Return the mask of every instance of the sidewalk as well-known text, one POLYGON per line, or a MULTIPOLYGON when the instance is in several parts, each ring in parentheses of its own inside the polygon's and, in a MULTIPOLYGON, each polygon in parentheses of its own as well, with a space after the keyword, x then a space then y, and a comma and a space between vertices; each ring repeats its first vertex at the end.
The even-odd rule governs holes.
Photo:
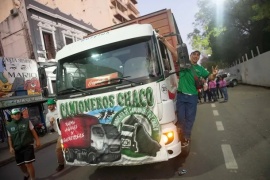
MULTIPOLYGON (((15 160, 14 155, 12 155, 9 151, 8 144, 7 142, 1 143, 0 141, 0 167, 5 165, 15 160)), ((58 133, 54 132, 55 133, 48 133, 44 136, 43 137, 39 137, 41 145, 40 149, 44 148, 54 143, 56 143, 58 136, 59 136, 58 133)))

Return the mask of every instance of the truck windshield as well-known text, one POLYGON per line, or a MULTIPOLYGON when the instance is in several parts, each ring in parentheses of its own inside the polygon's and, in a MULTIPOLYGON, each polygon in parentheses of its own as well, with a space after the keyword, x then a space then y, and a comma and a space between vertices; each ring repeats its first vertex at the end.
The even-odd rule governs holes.
POLYGON ((110 81, 110 79, 124 78, 136 82, 161 76, 161 69, 158 61, 156 49, 151 37, 143 37, 110 44, 85 51, 60 60, 57 69, 57 89, 58 93, 67 92, 72 89, 75 91, 77 89, 84 90, 102 87, 118 83, 130 83, 130 81, 110 81))

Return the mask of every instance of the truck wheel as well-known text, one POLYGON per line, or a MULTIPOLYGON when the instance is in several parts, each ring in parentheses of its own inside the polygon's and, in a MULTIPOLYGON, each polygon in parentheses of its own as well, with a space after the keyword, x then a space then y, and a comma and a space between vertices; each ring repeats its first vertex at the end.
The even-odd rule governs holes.
POLYGON ((67 162, 72 162, 73 164, 75 157, 73 156, 75 156, 73 151, 69 149, 68 148, 65 152, 65 158, 67 162))
POLYGON ((97 163, 96 160, 96 156, 94 152, 91 152, 88 154, 87 161, 89 164, 96 164, 97 163))
POLYGON ((190 143, 188 146, 184 147, 181 148, 181 152, 180 156, 183 157, 187 157, 189 155, 190 151, 190 143))
POLYGON ((237 80, 233 80, 232 82, 233 86, 237 86, 238 85, 238 81, 237 80))

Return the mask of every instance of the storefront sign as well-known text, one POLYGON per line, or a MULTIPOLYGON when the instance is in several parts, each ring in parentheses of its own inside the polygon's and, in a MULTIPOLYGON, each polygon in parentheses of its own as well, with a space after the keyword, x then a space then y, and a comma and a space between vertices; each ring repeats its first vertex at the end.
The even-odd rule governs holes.
POLYGON ((21 104, 25 104, 32 103, 36 101, 39 102, 37 101, 41 101, 43 100, 42 96, 35 96, 31 97, 27 96, 27 97, 13 99, 1 100, 0 103, 0 108, 3 108, 12 106, 16 106, 21 104))

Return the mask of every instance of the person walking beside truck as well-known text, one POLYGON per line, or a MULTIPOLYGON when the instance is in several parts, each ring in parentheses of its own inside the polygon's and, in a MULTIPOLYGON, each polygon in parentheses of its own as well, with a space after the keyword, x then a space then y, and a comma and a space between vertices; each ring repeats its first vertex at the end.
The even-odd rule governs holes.
MULTIPOLYGON (((180 69, 179 76, 178 88, 177 99, 177 104, 176 104, 178 120, 182 134, 181 138, 181 144, 184 148, 184 146, 188 146, 191 138, 191 132, 195 119, 197 110, 197 106, 198 92, 196 86, 195 77, 207 79, 214 80, 218 72, 217 65, 214 69, 212 66, 212 75, 203 67, 197 64, 197 63, 200 58, 200 51, 196 50, 190 54, 191 68, 180 69)), ((176 50, 163 36, 159 35, 160 40, 165 44, 168 49, 176 59, 178 59, 178 55, 176 50)))
POLYGON ((64 169, 64 159, 63 152, 61 146, 61 134, 57 120, 59 118, 58 115, 56 108, 56 103, 54 99, 48 99, 47 102, 48 108, 48 112, 46 115, 46 126, 51 128, 59 134, 59 135, 56 146, 56 154, 58 163, 58 167, 56 169, 57 172, 59 172, 64 169))
POLYGON ((35 160, 34 148, 33 144, 35 138, 36 146, 38 149, 40 146, 40 141, 34 129, 34 127, 30 120, 22 118, 22 114, 20 110, 21 109, 16 108, 11 110, 11 115, 12 121, 7 124, 8 140, 9 145, 10 153, 15 154, 15 158, 17 165, 18 166, 19 166, 21 170, 24 174, 24 179, 29 179, 34 180, 35 178, 35 170, 33 164, 32 164, 35 160))

